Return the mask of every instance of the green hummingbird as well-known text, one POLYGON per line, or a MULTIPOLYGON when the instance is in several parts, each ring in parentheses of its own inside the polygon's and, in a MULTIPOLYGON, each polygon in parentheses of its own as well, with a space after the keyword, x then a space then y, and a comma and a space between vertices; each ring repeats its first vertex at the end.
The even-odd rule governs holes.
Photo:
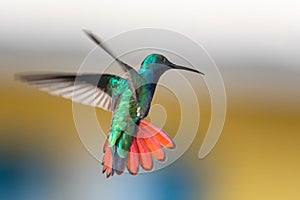
POLYGON ((161 76, 167 71, 173 69, 179 69, 193 72, 205 75, 197 70, 177 65, 169 61, 165 56, 158 54, 151 54, 146 57, 141 64, 140 69, 137 71, 132 67, 115 56, 92 32, 84 30, 85 33, 99 46, 111 56, 112 56, 125 72, 126 77, 110 74, 64 74, 58 73, 40 74, 22 74, 15 76, 19 79, 33 85, 54 95, 58 95, 76 102, 101 108, 113 112, 113 115, 109 134, 103 148, 104 155, 102 161, 103 168, 102 172, 105 173, 107 178, 111 176, 116 172, 119 175, 123 173, 126 167, 131 175, 136 175, 140 166, 146 170, 150 171, 153 167, 152 157, 160 161, 164 161, 166 157, 163 148, 174 148, 175 145, 172 139, 161 129, 144 119, 148 115, 154 93, 158 82, 161 76))

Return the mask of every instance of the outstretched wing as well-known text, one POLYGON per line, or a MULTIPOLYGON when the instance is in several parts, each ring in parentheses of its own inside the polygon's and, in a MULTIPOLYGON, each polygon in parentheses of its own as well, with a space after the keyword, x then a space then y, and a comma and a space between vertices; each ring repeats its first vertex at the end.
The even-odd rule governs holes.
POLYGON ((136 90, 137 83, 135 82, 136 78, 141 78, 141 77, 133 67, 122 61, 113 54, 101 41, 97 36, 90 31, 86 30, 83 30, 91 40, 92 40, 106 52, 119 63, 123 70, 128 73, 129 85, 129 87, 132 93, 135 100, 136 101, 138 101, 136 90))
POLYGON ((114 111, 116 104, 118 100, 118 95, 113 91, 118 91, 127 80, 123 78, 116 75, 106 74, 84 74, 80 75, 72 74, 18 74, 16 78, 35 86, 44 91, 46 91, 53 95, 61 96, 68 99, 72 99, 72 101, 84 104, 102 108, 109 111, 114 111))

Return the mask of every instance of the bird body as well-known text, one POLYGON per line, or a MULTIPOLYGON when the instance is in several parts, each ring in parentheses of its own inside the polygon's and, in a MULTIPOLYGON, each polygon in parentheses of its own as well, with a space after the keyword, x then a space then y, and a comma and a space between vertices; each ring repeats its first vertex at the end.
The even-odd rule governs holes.
POLYGON ((137 174, 140 165, 147 170, 151 170, 153 166, 152 157, 161 161, 165 159, 163 147, 174 149, 175 145, 171 138, 162 130, 144 119, 148 115, 157 84, 162 74, 171 69, 181 69, 203 74, 196 70, 176 65, 172 63, 165 57, 159 54, 151 54, 146 57, 142 63, 138 71, 113 56, 114 55, 103 46, 95 36, 88 32, 88 36, 92 39, 115 59, 121 66, 127 74, 127 78, 123 78, 119 76, 110 74, 83 74, 79 75, 73 74, 22 74, 16 77, 22 80, 34 85, 53 94, 74 100, 73 101, 102 108, 113 112, 112 121, 108 137, 103 149, 104 154, 102 162, 103 166, 103 171, 108 178, 115 173, 120 174, 127 168, 131 174, 137 174))
POLYGON ((133 68, 129 73, 130 73, 134 82, 135 93, 137 96, 137 101, 135 101, 134 94, 130 88, 129 80, 124 80, 114 81, 114 83, 118 88, 114 89, 116 90, 115 95, 120 95, 118 104, 116 108, 114 113, 108 142, 110 147, 116 145, 118 154, 122 158, 126 158, 132 140, 132 136, 136 135, 136 128, 135 126, 139 124, 139 121, 147 116, 150 109, 151 102, 159 79, 164 72, 170 69, 170 67, 164 63, 170 63, 164 56, 157 54, 149 54, 145 59, 141 65, 140 69, 136 72, 133 68))

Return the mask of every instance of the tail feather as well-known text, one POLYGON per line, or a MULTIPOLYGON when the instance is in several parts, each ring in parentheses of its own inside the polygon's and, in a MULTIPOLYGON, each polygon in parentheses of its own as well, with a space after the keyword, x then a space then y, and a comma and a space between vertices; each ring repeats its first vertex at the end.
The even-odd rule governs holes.
POLYGON ((151 153, 152 156, 156 159, 160 161, 164 161, 165 159, 165 154, 163 150, 160 145, 160 144, 156 138, 152 136, 152 137, 147 138, 143 138, 144 142, 145 140, 146 145, 151 153))
POLYGON ((165 153, 162 147, 171 148, 175 148, 175 145, 172 139, 162 130, 149 122, 145 120, 141 120, 139 127, 135 136, 134 136, 130 146, 127 158, 122 158, 118 155, 117 151, 113 151, 110 149, 115 147, 109 147, 107 140, 104 146, 103 169, 103 173, 107 172, 106 173, 107 178, 113 175, 115 170, 118 175, 122 174, 125 169, 126 164, 128 170, 130 174, 135 175, 137 174, 139 169, 139 165, 146 170, 150 171, 153 167, 152 157, 160 161, 164 161, 166 158, 165 153))
POLYGON ((118 153, 115 153, 114 156, 113 164, 113 168, 115 171, 117 175, 121 175, 124 172, 127 159, 128 158, 121 158, 118 153))
POLYGON ((153 164, 151 154, 148 149, 146 145, 146 144, 143 139, 136 138, 138 139, 136 140, 140 156, 140 158, 141 166, 146 170, 152 170, 153 164))
POLYGON ((104 156, 102 162, 103 168, 102 173, 105 173, 106 171, 106 176, 107 178, 113 175, 114 171, 112 167, 112 153, 110 147, 108 145, 108 141, 106 141, 104 145, 103 152, 104 152, 104 156))
POLYGON ((136 138, 133 138, 133 142, 132 143, 129 151, 127 164, 127 168, 130 174, 135 175, 138 173, 139 163, 139 153, 136 142, 136 138))
POLYGON ((169 137, 167 133, 166 133, 161 129, 160 129, 154 125, 149 122, 145 120, 141 120, 140 125, 145 131, 143 132, 145 133, 149 132, 150 133, 158 140, 161 145, 167 148, 173 149, 174 147, 175 149, 175 144, 171 138, 169 137))

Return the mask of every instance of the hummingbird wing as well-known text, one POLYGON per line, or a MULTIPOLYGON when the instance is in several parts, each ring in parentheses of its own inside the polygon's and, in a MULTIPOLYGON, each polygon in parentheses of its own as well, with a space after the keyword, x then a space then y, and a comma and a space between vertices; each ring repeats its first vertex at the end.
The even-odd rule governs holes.
POLYGON ((119 76, 110 74, 84 74, 80 75, 72 74, 50 74, 24 74, 16 75, 16 78, 35 86, 44 91, 46 91, 53 95, 60 96, 82 104, 98 107, 113 112, 118 101, 119 95, 113 91, 120 90, 122 82, 127 81, 127 80, 119 76))
POLYGON ((117 62, 119 63, 119 64, 125 72, 127 72, 129 76, 128 75, 129 85, 130 89, 136 102, 138 102, 138 100, 136 92, 136 85, 137 87, 135 80, 140 76, 134 68, 121 60, 115 56, 112 52, 106 45, 101 42, 100 38, 95 35, 92 31, 87 30, 83 30, 88 37, 93 41, 100 47, 117 62))

